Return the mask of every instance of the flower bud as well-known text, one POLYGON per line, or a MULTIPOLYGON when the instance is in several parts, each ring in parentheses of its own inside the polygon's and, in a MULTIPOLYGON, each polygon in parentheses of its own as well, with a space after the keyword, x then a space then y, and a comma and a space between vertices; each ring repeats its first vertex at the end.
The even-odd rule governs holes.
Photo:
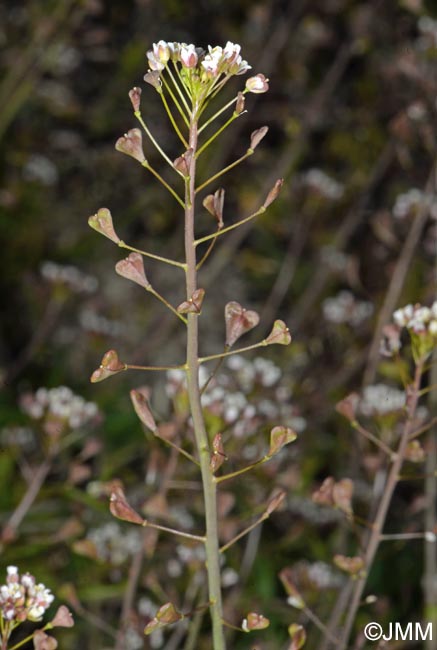
POLYGON ((142 92, 141 88, 137 87, 133 87, 129 92, 129 97, 131 101, 134 111, 134 112, 138 112, 140 109, 141 92, 142 92))
POLYGON ((265 340, 266 344, 276 344, 287 345, 291 343, 291 335, 288 328, 285 323, 281 320, 275 320, 271 333, 269 335, 265 340))
POLYGON ((269 130, 267 126, 264 126, 252 132, 250 142, 250 149, 254 151, 258 145, 265 136, 269 130))
POLYGON ((138 284, 146 289, 150 289, 151 285, 146 276, 143 261, 141 254, 132 251, 128 257, 118 262, 115 267, 117 274, 138 284))
POLYGON ((171 53, 169 45, 166 41, 160 40, 157 44, 153 44, 153 53, 156 59, 160 61, 161 63, 166 64, 170 57, 171 53))
POLYGON ((282 187, 284 182, 284 179, 278 179, 275 184, 274 186, 270 191, 265 200, 262 207, 266 208, 270 206, 276 199, 277 198, 282 187))
POLYGON ((195 68, 198 62, 198 55, 195 46, 192 44, 188 45, 183 45, 180 50, 179 56, 182 63, 184 67, 189 68, 195 68))
POLYGON ((260 94, 268 91, 269 89, 268 80, 264 74, 260 73, 246 80, 246 91, 257 94, 260 94))
POLYGON ((245 98, 243 93, 242 92, 238 92, 235 110, 235 113, 240 114, 244 111, 245 103, 245 98))
POLYGON ((156 70, 151 70, 146 73, 143 78, 145 82, 153 86, 156 90, 160 91, 161 87, 160 74, 160 72, 156 70))
POLYGON ((232 347, 237 340, 244 334, 254 328, 259 322, 259 315, 254 311, 244 309, 237 301, 233 301, 226 304, 225 309, 226 341, 227 346, 232 347))
POLYGON ((108 350, 103 357, 99 368, 94 371, 90 379, 92 383, 95 383, 103 380, 126 369, 127 368, 126 364, 121 363, 115 350, 108 350))
POLYGON ((121 520, 136 524, 142 525, 145 524, 145 520, 128 504, 123 489, 119 486, 110 494, 110 511, 113 516, 121 520))
POLYGON ((118 244, 120 240, 114 229, 113 224, 111 213, 108 208, 100 208, 96 214, 88 218, 88 222, 89 226, 101 234, 105 236, 114 242, 118 244))
POLYGON ((131 399, 135 412, 143 424, 154 433, 157 431, 157 426, 154 418, 151 412, 148 402, 148 390, 143 388, 144 389, 131 389, 130 394, 131 399))
POLYGON ((139 128, 134 128, 129 130, 126 134, 118 139, 115 145, 116 150, 132 157, 141 163, 146 161, 143 150, 142 143, 142 134, 139 128))

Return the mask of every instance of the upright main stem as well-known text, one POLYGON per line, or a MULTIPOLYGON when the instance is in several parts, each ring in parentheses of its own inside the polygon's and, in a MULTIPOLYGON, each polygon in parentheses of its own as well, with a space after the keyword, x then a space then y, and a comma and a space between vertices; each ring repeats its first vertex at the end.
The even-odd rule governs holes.
MULTIPOLYGON (((204 498, 206 525, 206 564, 208 579, 209 598, 213 632, 213 650, 226 650, 223 629, 223 621, 221 587, 219 560, 220 556, 218 534, 216 485, 210 466, 210 445, 205 426, 201 404, 201 395, 199 383, 198 322, 198 315, 190 313, 188 317, 187 332, 187 349, 186 370, 190 407, 201 470, 204 498)), ((185 199, 185 244, 186 266, 186 282, 187 300, 189 300, 197 288, 196 253, 194 226, 196 162, 196 155, 198 136, 197 117, 193 109, 193 116, 190 123, 189 145, 193 150, 193 154, 190 169, 189 180, 186 184, 185 199)))

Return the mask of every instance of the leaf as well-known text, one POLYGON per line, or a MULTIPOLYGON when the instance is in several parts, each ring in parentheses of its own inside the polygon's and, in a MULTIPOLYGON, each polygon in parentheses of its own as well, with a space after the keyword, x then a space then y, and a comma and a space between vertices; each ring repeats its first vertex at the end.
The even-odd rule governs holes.
POLYGON ((305 629, 300 625, 295 623, 288 626, 288 631, 289 635, 292 640, 292 642, 288 650, 300 650, 304 645, 306 641, 306 634, 305 629))
POLYGON ((141 163, 146 161, 143 150, 142 141, 142 134, 141 130, 137 128, 133 128, 117 140, 115 146, 116 150, 132 157, 141 163))
POLYGON ((350 557, 339 554, 336 554, 333 559, 335 565, 343 571, 353 576, 362 575, 365 564, 363 559, 359 556, 350 557))
POLYGON ((149 635, 156 630, 179 621, 183 619, 184 615, 176 609, 174 605, 170 602, 169 602, 160 607, 155 616, 146 626, 144 630, 144 635, 149 635))
POLYGON ((259 321, 259 316, 257 312, 244 309, 237 301, 231 301, 225 305, 226 344, 227 346, 232 347, 240 337, 258 325, 259 321))

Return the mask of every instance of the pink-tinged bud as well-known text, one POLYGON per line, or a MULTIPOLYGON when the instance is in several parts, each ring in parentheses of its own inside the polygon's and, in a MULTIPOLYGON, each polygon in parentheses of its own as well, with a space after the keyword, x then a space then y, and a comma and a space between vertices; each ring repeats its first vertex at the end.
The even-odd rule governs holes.
POLYGON ((226 304, 225 309, 226 341, 227 346, 232 347, 237 340, 244 334, 258 325, 259 321, 259 315, 254 311, 244 309, 237 301, 233 301, 226 304))
POLYGON ((259 94, 267 92, 269 89, 268 80, 264 74, 260 73, 246 80, 246 90, 249 92, 259 94))
POLYGON ((288 650, 301 650, 306 642, 306 632, 303 626, 296 623, 292 623, 288 628, 288 632, 292 642, 288 650))
POLYGON ((278 509, 284 500, 286 496, 286 492, 282 490, 280 490, 273 496, 267 505, 265 513, 269 516, 277 509, 278 509))
POLYGON ((225 191, 223 188, 219 188, 213 195, 209 195, 205 198, 203 202, 203 206, 217 219, 219 229, 223 228, 223 212, 225 191))
POLYGON ((74 626, 74 621, 73 617, 71 613, 65 605, 61 605, 58 609, 54 617, 51 622, 52 627, 64 627, 69 628, 74 626))
POLYGON ((273 188, 272 188, 267 196, 265 202, 264 200, 263 207, 265 208, 269 207, 277 198, 283 185, 284 181, 284 179, 278 179, 275 184, 273 188))
POLYGON ((102 208, 94 215, 88 218, 88 225, 99 233, 105 236, 114 242, 118 244, 120 240, 114 229, 113 224, 111 213, 108 208, 102 208))
POLYGON ((138 284, 146 289, 150 289, 151 285, 146 276, 142 256, 138 253, 132 252, 128 257, 118 262, 115 267, 117 274, 138 284))
POLYGON ((351 501, 353 496, 354 486, 352 479, 345 478, 334 484, 332 491, 332 497, 334 505, 338 508, 348 516, 351 516, 353 513, 351 501))
POLYGON ((270 437, 270 446, 268 454, 269 458, 270 457, 278 453, 283 447, 297 439, 297 435, 295 431, 288 427, 282 426, 276 426, 271 430, 270 437))
POLYGON ((157 431, 157 426, 154 418, 151 412, 148 402, 148 391, 144 389, 131 389, 130 394, 131 399, 135 412, 143 424, 154 433, 157 431))
POLYGON ((148 71, 144 76, 144 81, 152 86, 157 90, 160 90, 162 82, 160 80, 160 72, 156 70, 151 70, 153 71, 148 71))
POLYGON ((108 350, 103 357, 99 368, 94 371, 90 379, 92 383, 96 383, 114 375, 124 370, 126 370, 127 366, 119 360, 117 352, 114 350, 108 350))
POLYGON ((218 432, 214 437, 212 444, 212 452, 210 462, 210 468, 213 474, 218 470, 227 458, 222 441, 222 435, 218 432))
POLYGON ((251 611, 243 621, 241 627, 246 632, 250 632, 256 630, 261 630, 267 628, 270 624, 269 619, 260 614, 251 611))
POLYGON ((275 320, 272 330, 268 337, 265 340, 266 344, 273 344, 290 345, 292 338, 289 330, 285 323, 281 320, 275 320))
POLYGON ((351 422, 355 421, 356 413, 359 401, 359 395, 356 393, 351 393, 345 398, 337 403, 335 408, 338 413, 342 415, 351 422))
POLYGON ((265 136, 269 130, 267 126, 264 126, 252 132, 250 142, 250 149, 254 151, 261 141, 265 136))
POLYGON ((140 525, 145 524, 145 520, 128 504, 123 489, 119 487, 113 491, 110 496, 110 511, 113 516, 121 520, 140 525))
POLYGON ((137 87, 133 87, 129 92, 129 97, 133 107, 134 111, 136 112, 140 111, 141 92, 142 92, 141 88, 137 87))
POLYGON ((280 571, 279 576, 281 582, 288 596, 287 601, 289 605, 298 609, 305 609, 305 602, 296 587, 294 583, 293 576, 293 571, 290 567, 286 567, 280 571))
POLYGON ((129 130, 126 134, 118 139, 115 145, 116 150, 132 157, 141 163, 146 161, 143 150, 142 143, 142 134, 139 128, 134 128, 129 130))
POLYGON ((244 111, 245 103, 245 98, 243 93, 242 92, 238 92, 236 105, 235 109, 235 113, 240 114, 244 111))
POLYGON ((171 51, 168 43, 161 39, 157 44, 153 44, 153 53, 155 57, 159 61, 164 64, 170 59, 171 51))
POLYGON ((33 635, 33 643, 35 650, 55 650, 58 646, 56 639, 48 635, 42 630, 36 630, 33 635))
POLYGON ((349 557, 340 554, 336 554, 333 559, 335 565, 343 571, 353 576, 364 575, 364 570, 363 572, 365 566, 363 558, 359 556, 349 557))
POLYGON ((194 149, 190 148, 183 154, 174 161, 173 164, 176 170, 180 172, 186 177, 190 176, 190 169, 193 156, 193 150, 194 149))
POLYGON ((188 45, 183 45, 180 50, 179 56, 180 60, 184 67, 189 68, 195 68, 198 62, 198 55, 195 46, 192 44, 188 45))
POLYGON ((333 477, 327 477, 323 482, 319 489, 313 493, 312 498, 313 502, 321 505, 332 506, 334 505, 333 494, 333 490, 335 482, 333 477))
POLYGON ((192 294, 191 298, 187 301, 182 302, 177 308, 177 312, 181 314, 186 314, 191 313, 200 314, 205 294, 205 289, 199 288, 192 294))

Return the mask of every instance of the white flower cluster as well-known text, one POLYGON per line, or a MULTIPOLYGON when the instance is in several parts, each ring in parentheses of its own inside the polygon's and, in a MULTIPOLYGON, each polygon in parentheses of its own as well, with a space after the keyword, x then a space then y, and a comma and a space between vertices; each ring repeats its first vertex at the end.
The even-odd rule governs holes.
POLYGON ((227 75, 238 75, 243 74, 251 68, 242 58, 240 54, 241 46, 228 41, 225 47, 215 46, 208 46, 208 53, 192 44, 161 41, 154 43, 152 49, 147 54, 150 70, 155 71, 163 71, 169 60, 180 64, 187 69, 196 68, 200 62, 199 71, 202 79, 207 80, 218 77, 222 74, 227 75))
MULTIPOLYGON (((259 357, 250 360, 236 354, 228 358, 226 364, 231 373, 224 371, 215 376, 202 396, 202 406, 234 427, 234 435, 239 436, 244 435, 256 426, 260 426, 264 421, 280 420, 285 426, 289 426, 301 433, 306 427, 306 420, 297 414, 290 402, 290 390, 280 384, 281 370, 272 361, 259 357), (260 392, 259 388, 270 389, 269 394, 264 391, 260 392)), ((167 373, 166 393, 169 397, 173 397, 181 390, 186 390, 186 377, 184 371, 172 370, 167 373)), ((200 386, 204 385, 210 375, 205 367, 201 366, 199 374, 200 386)))
POLYGON ((403 308, 396 310, 393 315, 394 322, 400 327, 404 327, 416 334, 429 334, 433 337, 437 337, 437 301, 435 301, 430 308, 417 304, 415 305, 409 304, 403 308))
POLYGON ((40 388, 34 393, 28 393, 23 395, 20 402, 22 410, 33 419, 40 419, 45 416, 57 418, 66 422, 71 429, 77 429, 94 419, 98 414, 98 408, 96 404, 92 402, 88 402, 83 398, 73 393, 71 389, 65 386, 61 386, 53 389, 40 388))
POLYGON ((40 267, 40 271, 43 278, 52 283, 57 284, 63 284, 73 291, 79 293, 85 293, 90 294, 95 292, 98 287, 98 281, 95 277, 84 273, 72 265, 60 265, 52 261, 44 261, 40 267))
POLYGON ((23 622, 27 620, 32 621, 40 621, 46 611, 53 601, 54 597, 50 591, 41 583, 37 584, 35 578, 31 574, 27 573, 20 575, 16 566, 7 566, 7 573, 6 584, 0 585, 0 613, 2 618, 7 621, 17 623, 23 622))
POLYGON ((316 190, 325 197, 332 200, 339 200, 344 195, 344 186, 329 176, 324 172, 317 168, 312 168, 304 173, 303 178, 304 183, 310 187, 316 190))
POLYGON ((88 532, 87 537, 93 544, 99 559, 109 563, 114 566, 120 566, 129 558, 139 551, 141 547, 141 535, 139 531, 135 529, 127 529, 124 532, 116 522, 108 522, 100 527, 93 529, 88 532))
POLYGON ((354 326, 358 326, 373 314, 373 306, 370 302, 360 301, 356 300, 352 293, 344 289, 334 297, 325 299, 322 306, 324 318, 329 322, 337 324, 345 323, 354 326))
POLYGON ((411 189, 397 197, 393 209, 393 215, 398 219, 403 219, 412 214, 414 215, 416 211, 422 207, 426 207, 429 211, 431 217, 437 220, 437 196, 428 194, 416 188, 411 188, 411 189))
POLYGON ((364 388, 359 405, 360 412, 365 416, 369 417, 377 415, 385 415, 402 410, 405 406, 405 392, 384 384, 375 384, 364 388))
POLYGON ((98 314, 94 311, 90 309, 85 309, 80 312, 79 319, 80 326, 87 332, 95 334, 117 338, 125 332, 125 326, 122 322, 104 317, 98 314))

